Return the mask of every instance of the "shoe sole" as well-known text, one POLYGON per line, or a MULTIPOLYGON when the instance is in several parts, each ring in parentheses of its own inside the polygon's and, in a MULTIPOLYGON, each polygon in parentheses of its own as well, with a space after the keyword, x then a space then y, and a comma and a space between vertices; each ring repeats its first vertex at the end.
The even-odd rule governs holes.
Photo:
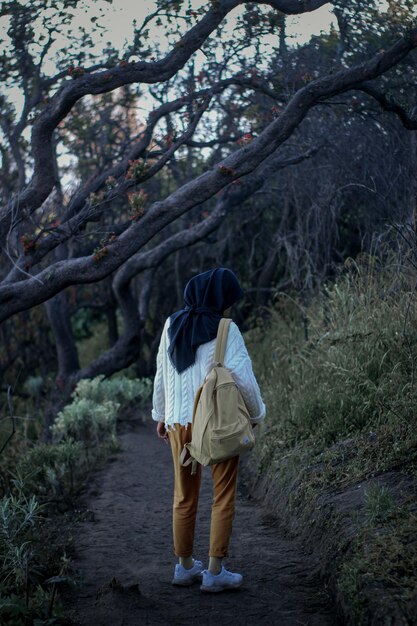
POLYGON ((220 586, 205 586, 201 585, 200 588, 201 591, 207 593, 218 593, 220 592, 229 590, 234 591, 238 590, 242 585, 243 581, 241 581, 241 582, 234 585, 220 586))

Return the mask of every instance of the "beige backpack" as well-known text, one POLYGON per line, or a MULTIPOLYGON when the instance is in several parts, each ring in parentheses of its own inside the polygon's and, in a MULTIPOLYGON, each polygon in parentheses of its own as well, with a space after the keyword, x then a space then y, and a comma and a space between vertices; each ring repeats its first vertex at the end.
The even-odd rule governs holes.
POLYGON ((215 363, 197 392, 194 403, 192 427, 192 440, 184 446, 180 456, 180 465, 187 466, 192 462, 192 473, 195 473, 197 462, 205 466, 219 463, 253 448, 255 440, 249 414, 242 396, 230 372, 223 364, 227 340, 227 335, 231 320, 223 318, 219 323, 215 351, 215 363), (185 460, 188 451, 191 456, 185 460))

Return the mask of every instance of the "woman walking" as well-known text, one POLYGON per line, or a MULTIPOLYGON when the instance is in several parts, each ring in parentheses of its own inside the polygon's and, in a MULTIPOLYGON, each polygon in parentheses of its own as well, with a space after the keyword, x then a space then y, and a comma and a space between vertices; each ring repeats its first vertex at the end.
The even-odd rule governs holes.
MULTIPOLYGON (((175 568, 173 584, 185 586, 202 579, 201 591, 216 592, 242 585, 242 575, 226 570, 222 562, 228 551, 235 506, 239 456, 211 466, 214 496, 212 505, 208 570, 203 569, 202 562, 193 558, 193 543, 201 476, 201 467, 198 463, 196 473, 192 474, 190 468, 180 465, 179 457, 185 444, 191 441, 193 405, 196 392, 214 364, 214 354, 217 332, 220 320, 228 314, 231 306, 244 295, 235 274, 231 270, 220 268, 198 274, 187 283, 184 293, 184 307, 166 320, 162 334, 157 357, 157 369, 154 384, 152 418, 157 422, 157 435, 171 445, 174 467, 173 531, 174 551, 179 560, 175 568)), ((224 364, 231 372, 243 396, 253 425, 263 420, 265 416, 265 408, 243 338, 236 324, 232 322, 228 333, 224 364)))

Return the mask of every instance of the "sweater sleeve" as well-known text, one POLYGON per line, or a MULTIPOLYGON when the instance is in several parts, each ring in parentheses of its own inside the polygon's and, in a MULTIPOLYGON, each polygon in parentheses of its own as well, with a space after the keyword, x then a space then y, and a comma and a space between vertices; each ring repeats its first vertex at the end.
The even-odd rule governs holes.
POLYGON ((251 418, 252 423, 257 423, 261 421, 265 418, 266 408, 261 396, 260 390, 252 368, 252 362, 249 355, 242 335, 236 324, 232 322, 229 329, 229 333, 226 350, 224 364, 231 372, 241 392, 251 418))
POLYGON ((167 348, 166 343, 166 332, 167 324, 165 323, 162 333, 157 355, 156 364, 156 374, 154 379, 153 392, 153 398, 152 419, 156 421, 165 421, 165 399, 164 376, 164 369, 163 365, 164 361, 164 355, 167 348))

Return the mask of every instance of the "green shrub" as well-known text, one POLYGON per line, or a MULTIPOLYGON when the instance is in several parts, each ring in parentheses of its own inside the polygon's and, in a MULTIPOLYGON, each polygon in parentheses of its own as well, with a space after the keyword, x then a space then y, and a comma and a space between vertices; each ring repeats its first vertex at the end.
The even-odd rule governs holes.
POLYGON ((26 626, 26 624, 56 624, 55 617, 63 613, 56 599, 56 583, 65 580, 71 560, 64 554, 55 565, 58 576, 45 580, 44 546, 37 537, 45 517, 41 513, 42 506, 35 496, 26 497, 20 479, 15 479, 16 494, 3 497, 0 501, 0 623, 5 626, 26 626))
POLYGON ((91 379, 84 379, 80 381, 72 394, 72 402, 65 407, 58 415, 52 427, 52 431, 55 442, 70 439, 81 441, 87 449, 96 446, 105 445, 116 446, 116 423, 118 412, 121 406, 125 406, 130 402, 143 403, 151 393, 152 385, 149 379, 133 380, 122 376, 106 379, 101 375, 91 379))
POLYGON ((115 376, 106 380, 102 374, 92 379, 86 379, 79 381, 75 390, 71 396, 75 399, 87 399, 99 404, 108 401, 114 401, 123 404, 135 400, 142 402, 148 399, 152 390, 152 383, 150 379, 130 379, 124 376, 115 376))
POLYGON ((17 483, 17 494, 3 497, 0 502, 0 623, 16 626, 32 623, 32 618, 40 615, 39 610, 45 602, 46 593, 39 584, 38 552, 36 547, 35 534, 41 524, 40 505, 35 496, 27 497, 17 483), (41 596, 45 597, 44 602, 39 603, 41 596))
POLYGON ((86 447, 90 447, 94 445, 99 445, 105 441, 115 442, 116 438, 115 431, 117 413, 120 406, 118 402, 108 401, 98 404, 92 400, 85 398, 81 398, 75 397, 72 403, 66 406, 58 415, 51 429, 54 437, 54 441, 58 442, 64 439, 73 439, 77 441, 82 441, 86 447))
POLYGON ((17 468, 18 475, 22 477, 25 493, 34 493, 38 496, 51 497, 55 498, 71 496, 84 470, 83 443, 68 439, 60 442, 55 445, 45 444, 38 444, 26 451, 18 463, 17 468))
MULTIPOLYGON (((149 398, 153 386, 148 379, 138 380, 119 375, 105 380, 100 376, 92 380, 81 380, 72 395, 72 400, 58 415, 52 428, 53 444, 42 444, 27 437, 26 422, 18 422, 16 433, 10 445, 0 459, 2 472, 0 485, 5 494, 0 501, 0 623, 15 626, 24 626, 29 623, 37 624, 56 623, 55 618, 60 611, 56 597, 56 586, 65 579, 70 560, 64 554, 47 554, 39 536, 46 527, 43 523, 48 515, 57 510, 67 509, 73 495, 83 484, 92 462, 105 458, 107 454, 117 446, 116 423, 118 412, 132 403, 138 406, 149 398), (51 577, 51 572, 58 574, 51 577)), ((24 389, 31 398, 32 406, 39 399, 43 384, 42 379, 36 377, 27 379, 24 389)), ((30 414, 32 407, 25 405, 25 413, 30 414)), ((7 437, 9 430, 5 430, 1 437, 7 437)))
POLYGON ((40 505, 35 496, 27 497, 21 492, 17 495, 4 496, 0 501, 0 557, 2 576, 6 581, 10 577, 19 585, 24 585, 26 578, 26 573, 30 563, 32 555, 31 543, 29 537, 34 528, 40 519, 40 505))

